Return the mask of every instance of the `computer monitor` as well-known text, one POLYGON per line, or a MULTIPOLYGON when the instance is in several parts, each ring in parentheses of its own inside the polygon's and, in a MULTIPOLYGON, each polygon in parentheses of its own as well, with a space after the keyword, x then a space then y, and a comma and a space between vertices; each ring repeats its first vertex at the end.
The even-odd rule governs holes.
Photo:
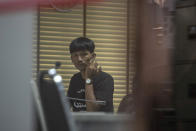
POLYGON ((56 82, 52 79, 56 76, 60 76, 58 75, 50 76, 48 73, 48 71, 42 71, 39 75, 37 83, 37 87, 35 83, 33 86, 33 93, 36 94, 34 98, 35 98, 36 103, 40 120, 42 128, 42 130, 51 131, 76 131, 75 126, 75 124, 72 116, 70 110, 68 100, 67 102, 64 90, 64 87, 62 83, 58 81, 59 82, 56 82), (47 79, 44 78, 48 77, 47 78, 47 79))

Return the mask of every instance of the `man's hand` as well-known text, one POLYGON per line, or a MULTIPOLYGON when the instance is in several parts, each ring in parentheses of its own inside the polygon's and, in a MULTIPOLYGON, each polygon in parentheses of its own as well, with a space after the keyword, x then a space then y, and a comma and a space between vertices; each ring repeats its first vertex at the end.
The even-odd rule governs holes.
POLYGON ((102 66, 99 66, 97 62, 93 59, 91 59, 89 63, 89 66, 88 64, 85 70, 85 80, 87 78, 91 78, 96 75, 102 70, 101 67, 102 66))

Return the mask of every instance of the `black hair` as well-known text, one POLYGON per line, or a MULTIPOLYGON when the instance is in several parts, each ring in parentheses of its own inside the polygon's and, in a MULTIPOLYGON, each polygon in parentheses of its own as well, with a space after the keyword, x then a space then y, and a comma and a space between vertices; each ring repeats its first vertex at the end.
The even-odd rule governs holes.
POLYGON ((95 48, 94 42, 90 39, 85 37, 81 37, 74 39, 71 43, 69 47, 70 53, 77 52, 75 51, 87 50, 91 53, 93 53, 95 48))

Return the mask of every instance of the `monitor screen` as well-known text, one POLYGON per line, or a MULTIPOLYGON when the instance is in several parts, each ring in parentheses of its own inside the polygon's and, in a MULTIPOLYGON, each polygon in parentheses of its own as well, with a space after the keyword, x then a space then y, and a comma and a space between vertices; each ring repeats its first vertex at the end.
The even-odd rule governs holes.
POLYGON ((64 102, 66 101, 65 97, 66 98, 64 90, 60 89, 61 87, 62 89, 62 84, 60 83, 56 83, 51 77, 47 77, 47 79, 44 77, 49 75, 43 72, 41 72, 39 77, 37 85, 38 85, 38 94, 39 94, 42 107, 43 111, 43 114, 46 126, 48 131, 75 131, 74 127, 75 128, 73 119, 70 111, 69 104, 68 102, 64 102))

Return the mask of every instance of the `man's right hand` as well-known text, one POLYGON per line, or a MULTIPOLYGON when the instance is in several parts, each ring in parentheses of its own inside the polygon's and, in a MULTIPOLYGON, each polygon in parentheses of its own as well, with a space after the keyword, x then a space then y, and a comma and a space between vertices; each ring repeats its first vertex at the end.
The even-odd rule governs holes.
POLYGON ((101 67, 97 65, 99 64, 94 60, 91 60, 89 65, 86 67, 85 72, 85 80, 87 78, 91 78, 97 74, 97 73, 101 71, 101 67))

